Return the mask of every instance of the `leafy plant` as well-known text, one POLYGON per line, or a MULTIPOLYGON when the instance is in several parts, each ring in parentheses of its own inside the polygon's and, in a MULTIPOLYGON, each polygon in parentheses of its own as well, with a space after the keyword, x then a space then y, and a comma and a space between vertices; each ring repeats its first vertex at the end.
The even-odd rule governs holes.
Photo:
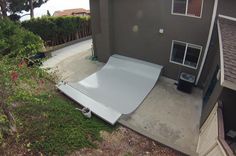
POLYGON ((39 37, 35 35, 31 32, 26 30, 23 28, 18 24, 11 21, 7 19, 3 19, 5 20, 0 20, 0 55, 6 55, 11 53, 12 56, 15 56, 19 54, 19 52, 23 55, 31 55, 41 50, 43 46, 43 42, 40 37, 39 37))
POLYGON ((10 106, 15 103, 25 101, 27 99, 31 101, 35 100, 34 96, 32 89, 38 86, 38 81, 43 78, 43 74, 46 78, 46 72, 38 68, 28 68, 25 60, 30 56, 38 52, 43 47, 42 41, 39 37, 28 31, 20 27, 20 25, 11 21, 6 19, 0 21, 0 109, 0 119, 8 119, 6 120, 0 120, 0 126, 1 124, 0 133, 0 143, 5 133, 11 134, 17 132, 16 124, 15 119, 10 110, 10 106), (9 131, 6 130, 8 126, 9 131))

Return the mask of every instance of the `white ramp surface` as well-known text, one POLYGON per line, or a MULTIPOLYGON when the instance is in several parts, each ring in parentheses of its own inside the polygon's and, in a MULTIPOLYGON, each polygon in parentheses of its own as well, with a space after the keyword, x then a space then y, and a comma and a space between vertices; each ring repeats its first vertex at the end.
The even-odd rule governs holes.
POLYGON ((76 83, 62 83, 58 85, 58 88, 67 95, 85 107, 89 108, 91 111, 110 123, 113 124, 117 121, 122 114, 129 114, 133 112, 142 102, 155 85, 160 75, 162 68, 162 66, 131 58, 118 55, 112 55, 109 59, 106 65, 99 71, 95 73, 81 81, 76 83))

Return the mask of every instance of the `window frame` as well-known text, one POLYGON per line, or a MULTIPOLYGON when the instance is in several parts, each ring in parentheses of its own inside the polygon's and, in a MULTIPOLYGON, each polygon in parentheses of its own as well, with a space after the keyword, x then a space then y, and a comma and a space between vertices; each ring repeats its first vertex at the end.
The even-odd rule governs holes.
POLYGON ((176 40, 172 40, 171 51, 169 61, 171 63, 183 66, 193 69, 196 69, 194 70, 198 69, 198 67, 201 57, 202 50, 202 46, 194 44, 181 41, 176 40), (195 67, 188 65, 185 64, 186 57, 187 53, 187 48, 188 50, 189 44, 191 48, 197 47, 195 48, 200 50, 200 51, 198 59, 196 66, 197 67, 195 67), (186 44, 185 45, 185 49, 183 61, 182 63, 176 62, 172 60, 173 51, 174 45, 175 42, 180 43, 186 44))
POLYGON ((184 14, 180 13, 174 13, 174 1, 176 0, 172 0, 171 14, 174 15, 182 16, 189 17, 197 18, 201 19, 202 17, 203 8, 204 0, 202 0, 201 7, 200 16, 189 15, 188 12, 188 4, 189 0, 186 0, 185 14, 184 12, 184 14))

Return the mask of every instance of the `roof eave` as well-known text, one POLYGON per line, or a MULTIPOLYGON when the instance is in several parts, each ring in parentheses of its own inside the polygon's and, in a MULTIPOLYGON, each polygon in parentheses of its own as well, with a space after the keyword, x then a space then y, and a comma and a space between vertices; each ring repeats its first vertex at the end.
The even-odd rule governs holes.
MULTIPOLYGON (((232 82, 225 80, 224 73, 224 61, 223 46, 221 32, 219 20, 218 18, 217 23, 218 34, 219 40, 220 56, 220 62, 221 78, 220 77, 221 86, 222 86, 236 91, 236 84, 232 82)), ((236 18, 234 18, 222 15, 219 15, 220 18, 224 18, 230 20, 236 21, 236 18)))
POLYGON ((223 85, 224 79, 224 63, 223 52, 223 48, 222 39, 220 27, 219 20, 218 18, 217 23, 218 34, 219 42, 220 56, 220 69, 221 75, 220 79, 221 85, 223 85))

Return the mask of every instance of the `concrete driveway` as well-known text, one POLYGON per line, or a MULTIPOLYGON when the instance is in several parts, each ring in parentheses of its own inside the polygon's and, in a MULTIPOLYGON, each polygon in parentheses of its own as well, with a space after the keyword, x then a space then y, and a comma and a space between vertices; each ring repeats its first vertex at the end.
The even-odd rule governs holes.
MULTIPOLYGON (((199 127, 202 103, 201 96, 201 90, 195 88, 192 94, 183 93, 177 90, 175 85, 175 81, 165 77, 161 77, 151 92, 146 98, 138 109, 133 113, 122 117, 119 121, 121 124, 132 129, 165 145, 189 155, 196 155, 196 150, 198 141, 199 133, 199 127)), ((60 57, 61 61, 55 60, 59 55, 52 57, 49 61, 54 63, 54 68, 57 68, 58 74, 62 80, 69 82, 76 82, 81 80, 92 74, 103 67, 104 64, 100 62, 90 60, 91 50, 85 48, 83 51, 78 52, 79 50, 73 55, 67 57, 63 59, 60 57)))
POLYGON ((50 53, 52 57, 45 62, 43 63, 43 67, 46 68, 54 68, 57 64, 71 56, 78 54, 87 50, 90 50, 92 45, 92 39, 88 39, 88 40, 83 41, 63 48, 50 53))

